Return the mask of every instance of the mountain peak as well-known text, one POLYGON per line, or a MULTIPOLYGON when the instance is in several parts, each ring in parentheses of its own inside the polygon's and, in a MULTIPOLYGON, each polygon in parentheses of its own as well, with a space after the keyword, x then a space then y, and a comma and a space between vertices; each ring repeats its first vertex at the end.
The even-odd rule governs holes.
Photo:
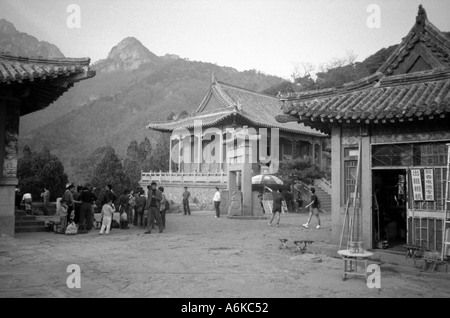
POLYGON ((108 72, 115 71, 121 69, 130 71, 139 68, 139 66, 145 63, 158 64, 160 63, 160 58, 150 51, 137 39, 133 37, 126 37, 110 50, 107 59, 99 62, 100 70, 108 72))
POLYGON ((13 34, 18 33, 18 32, 14 25, 10 22, 2 18, 1 20, 0 18, 0 33, 5 34, 13 34))
POLYGON ((15 27, 14 24, 2 18, 0 21, 0 50, 3 52, 14 55, 30 57, 57 58, 65 57, 59 49, 59 48, 52 44, 44 41, 40 41, 34 37, 23 32, 18 31, 15 27))

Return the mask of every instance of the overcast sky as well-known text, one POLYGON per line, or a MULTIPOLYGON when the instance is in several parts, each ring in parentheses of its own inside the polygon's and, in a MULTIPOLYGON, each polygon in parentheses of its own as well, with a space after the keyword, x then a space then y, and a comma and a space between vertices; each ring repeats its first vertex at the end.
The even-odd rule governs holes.
POLYGON ((414 24, 419 4, 423 5, 431 22, 443 31, 450 31, 450 0, 232 0, 38 0, 0 0, 0 18, 5 18, 14 24, 18 30, 57 45, 66 57, 90 57, 93 62, 106 57, 111 48, 127 36, 134 36, 151 51, 158 55, 169 53, 193 60, 208 62, 234 67, 240 70, 256 69, 265 73, 289 78, 296 63, 309 62, 317 65, 325 63, 334 57, 342 57, 351 49, 360 61, 384 47, 399 43, 414 24), (81 28, 68 28, 67 20, 71 13, 67 13, 67 7, 72 3, 80 6, 81 28), (380 28, 369 28, 367 24, 368 17, 375 11, 368 12, 369 4, 376 4, 380 9, 380 28))

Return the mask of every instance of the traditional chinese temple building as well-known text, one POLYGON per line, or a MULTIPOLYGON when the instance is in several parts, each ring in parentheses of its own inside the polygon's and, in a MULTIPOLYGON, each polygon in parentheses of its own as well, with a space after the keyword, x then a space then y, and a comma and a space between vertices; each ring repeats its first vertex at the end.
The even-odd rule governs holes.
POLYGON ((75 59, 69 58, 47 59, 18 57, 4 54, 0 54, 0 234, 14 235, 15 219, 14 209, 15 191, 18 181, 16 176, 18 155, 18 140, 20 116, 43 109, 59 98, 62 94, 72 87, 74 83, 94 76, 95 72, 89 69, 90 58, 75 59))
POLYGON ((448 254, 448 250, 443 251, 443 241, 448 240, 448 210, 446 214, 445 192, 450 190, 446 186, 448 144, 450 140, 450 39, 429 21, 424 10, 420 7, 414 26, 391 55, 373 75, 332 89, 288 94, 281 96, 283 115, 276 116, 278 121, 284 123, 292 121, 299 122, 331 135, 332 153, 332 241, 339 245, 347 202, 354 192, 359 158, 361 167, 359 177, 361 193, 360 202, 362 214, 362 236, 365 248, 372 249, 381 241, 387 240, 390 248, 403 250, 403 244, 417 245, 437 255, 448 254))
POLYGON ((183 186, 188 186, 192 194, 199 200, 210 203, 214 194, 214 186, 224 189, 230 189, 230 182, 238 186, 246 186, 242 183, 251 183, 251 176, 266 172, 273 173, 277 170, 279 160, 309 156, 319 166, 323 168, 328 164, 323 158, 322 152, 325 146, 327 135, 302 124, 294 123, 279 124, 274 118, 280 111, 280 103, 278 98, 220 82, 213 76, 212 81, 204 98, 194 113, 176 120, 161 122, 149 122, 147 128, 171 134, 170 145, 171 150, 170 168, 168 172, 142 172, 141 185, 145 186, 152 181, 160 182, 170 191, 169 195, 175 202, 179 202, 183 186), (251 132, 255 135, 267 136, 267 141, 262 137, 253 143, 230 138, 229 131, 241 131, 245 134, 251 132), (254 156, 246 169, 239 166, 240 159, 246 156, 254 156), (232 140, 231 144, 226 140, 232 140))

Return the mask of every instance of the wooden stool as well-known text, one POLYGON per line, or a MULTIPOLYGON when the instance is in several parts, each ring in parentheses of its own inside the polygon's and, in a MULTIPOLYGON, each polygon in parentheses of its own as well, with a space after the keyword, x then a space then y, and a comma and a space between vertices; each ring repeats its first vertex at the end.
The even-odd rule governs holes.
POLYGON ((289 247, 286 245, 286 242, 289 240, 285 239, 279 239, 279 241, 283 244, 279 246, 281 247, 279 247, 280 249, 284 247, 287 248, 289 247))
POLYGON ((294 243, 297 247, 302 253, 305 253, 307 249, 307 244, 311 244, 314 242, 310 240, 301 240, 299 241, 294 241, 294 243), (304 246, 302 247, 299 245, 304 244, 304 246))
POLYGON ((404 247, 406 250, 406 254, 405 258, 411 257, 409 258, 415 259, 417 257, 416 252, 422 250, 422 247, 414 245, 404 245, 404 247))

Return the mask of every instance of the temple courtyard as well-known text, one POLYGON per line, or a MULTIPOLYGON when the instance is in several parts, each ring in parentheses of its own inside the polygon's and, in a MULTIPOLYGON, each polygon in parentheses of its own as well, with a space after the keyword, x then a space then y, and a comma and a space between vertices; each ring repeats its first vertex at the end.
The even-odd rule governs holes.
POLYGON ((97 230, 87 234, 71 236, 51 233, 19 233, 15 238, 5 237, 0 238, 0 297, 208 297, 404 297, 450 297, 450 274, 442 273, 423 275, 418 269, 399 266, 386 263, 381 264, 381 289, 371 289, 367 287, 362 277, 351 277, 342 282, 342 260, 330 256, 299 253, 292 241, 306 239, 315 241, 308 249, 327 244, 330 237, 330 213, 321 214, 323 226, 321 230, 300 228, 307 217, 306 213, 282 215, 280 227, 268 226, 266 220, 240 220, 214 217, 214 212, 194 211, 191 216, 172 214, 167 215, 167 229, 163 234, 153 233, 145 236, 142 229, 133 228, 126 230, 113 229, 110 235, 99 235, 97 230), (66 270, 70 264, 78 264, 81 270, 81 288, 68 289, 66 281, 70 274, 66 270), (280 248, 282 238, 288 239, 287 248, 280 248))

